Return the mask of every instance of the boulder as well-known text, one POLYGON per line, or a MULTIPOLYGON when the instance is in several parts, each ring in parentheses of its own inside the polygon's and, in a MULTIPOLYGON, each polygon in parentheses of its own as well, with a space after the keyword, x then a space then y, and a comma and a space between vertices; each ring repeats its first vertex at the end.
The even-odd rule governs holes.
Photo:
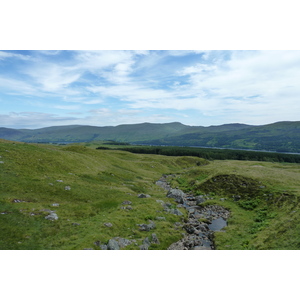
POLYGON ((159 240, 156 234, 154 232, 151 236, 151 243, 154 244, 160 244, 159 240))
POLYGON ((52 212, 47 216, 46 215, 45 219, 53 221, 56 220, 58 220, 58 217, 56 213, 52 212))
POLYGON ((184 202, 186 198, 186 194, 182 191, 179 189, 170 189, 168 193, 167 192, 167 197, 172 198, 174 198, 176 202, 180 203, 184 203, 184 202))
POLYGON ((110 239, 108 243, 107 248, 109 250, 119 250, 120 248, 118 242, 114 239, 110 239))
POLYGON ((113 226, 112 223, 105 223, 103 224, 107 227, 112 227, 113 226))
POLYGON ((151 196, 150 195, 141 193, 142 194, 138 194, 138 198, 150 198, 151 196))

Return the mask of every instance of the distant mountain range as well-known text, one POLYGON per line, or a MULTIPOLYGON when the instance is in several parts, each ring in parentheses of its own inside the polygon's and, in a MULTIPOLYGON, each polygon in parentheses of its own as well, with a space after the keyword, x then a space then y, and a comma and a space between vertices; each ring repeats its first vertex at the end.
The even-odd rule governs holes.
POLYGON ((0 138, 9 140, 36 143, 56 143, 79 142, 88 142, 110 140, 135 144, 156 145, 193 146, 243 149, 262 150, 284 152, 300 152, 300 122, 281 122, 265 125, 257 126, 242 124, 229 124, 205 127, 201 126, 188 126, 177 122, 172 123, 160 124, 147 123, 127 125, 109 126, 102 127, 77 125, 48 127, 34 130, 26 129, 13 129, 0 127, 0 138))

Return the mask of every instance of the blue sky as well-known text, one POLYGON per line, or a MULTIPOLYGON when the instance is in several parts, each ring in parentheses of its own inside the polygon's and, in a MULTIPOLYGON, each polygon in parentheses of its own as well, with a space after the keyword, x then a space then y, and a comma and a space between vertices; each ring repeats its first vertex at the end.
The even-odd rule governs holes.
POLYGON ((242 123, 258 125, 282 121, 299 121, 300 101, 300 51, 186 51, 148 51, 144 50, 132 51, 127 50, 79 51, 16 51, 6 50, 0 52, 0 127, 21 128, 37 128, 52 126, 77 124, 101 126, 142 123, 143 122, 164 123, 177 121, 189 125, 198 125, 205 126, 229 123, 242 123))

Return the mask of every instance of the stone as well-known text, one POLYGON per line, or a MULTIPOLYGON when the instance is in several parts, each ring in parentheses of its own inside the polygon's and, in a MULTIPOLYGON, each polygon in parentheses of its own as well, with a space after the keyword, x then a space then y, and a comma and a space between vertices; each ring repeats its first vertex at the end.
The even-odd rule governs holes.
POLYGON ((174 198, 176 202, 181 203, 181 204, 184 203, 186 196, 186 194, 182 191, 179 189, 170 189, 168 193, 167 192, 167 197, 170 198, 174 198))
POLYGON ((126 201, 122 202, 122 205, 131 205, 133 203, 130 201, 126 201))
POLYGON ((180 210, 176 209, 170 209, 169 213, 180 216, 184 215, 183 214, 180 210))
POLYGON ((63 180, 55 180, 58 182, 63 182, 63 180))
POLYGON ((195 197, 196 203, 196 205, 198 205, 204 202, 205 202, 205 200, 204 196, 200 195, 201 196, 197 196, 195 197))
POLYGON ((126 210, 132 210, 133 209, 132 206, 128 205, 126 206, 121 206, 121 209, 126 210))
POLYGON ((4 164, 4 161, 0 161, 0 164, 4 164))
POLYGON ((151 196, 150 195, 141 193, 142 194, 138 194, 138 198, 150 198, 151 196))
POLYGON ((150 245, 143 244, 139 246, 140 250, 148 250, 149 246, 150 245))
POLYGON ((102 250, 108 250, 108 246, 104 244, 101 244, 100 247, 102 250))
POLYGON ((71 187, 69 186, 65 186, 65 188, 63 189, 67 190, 71 190, 71 187))
POLYGON ((124 238, 115 238, 117 241, 120 248, 124 248, 133 243, 132 242, 132 241, 129 240, 124 238))
POLYGON ((107 246, 107 250, 119 250, 120 248, 118 242, 114 239, 110 239, 107 246))
POLYGON ((59 204, 57 203, 53 203, 52 206, 55 207, 59 207, 59 204))
POLYGON ((164 201, 162 200, 156 200, 156 202, 162 204, 160 205, 164 205, 164 201))
POLYGON ((105 223, 103 224, 107 227, 112 227, 113 226, 112 223, 105 223))
POLYGON ((47 216, 46 215, 45 219, 53 221, 56 220, 58 220, 58 217, 56 213, 52 212, 47 216))
POLYGON ((151 243, 154 244, 160 244, 159 240, 156 234, 154 232, 151 236, 151 243))
POLYGON ((80 223, 72 223, 73 226, 80 226, 80 223))
POLYGON ((155 228, 156 227, 154 222, 149 223, 151 224, 136 224, 140 227, 140 231, 149 231, 155 228))
POLYGON ((155 218, 158 220, 166 220, 166 218, 164 217, 159 217, 159 216, 155 218))

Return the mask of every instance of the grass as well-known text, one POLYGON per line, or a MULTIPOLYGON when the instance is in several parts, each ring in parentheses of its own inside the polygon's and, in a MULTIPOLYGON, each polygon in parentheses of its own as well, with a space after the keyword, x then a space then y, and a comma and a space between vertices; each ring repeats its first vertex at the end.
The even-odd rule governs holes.
MULTIPOLYGON (((176 173, 181 171, 183 165, 193 167, 200 159, 193 158, 186 161, 181 158, 160 157, 149 155, 138 155, 116 151, 101 151, 92 149, 79 145, 66 146, 40 145, 7 142, 1 140, 0 145, 1 164, 0 199, 0 249, 71 249, 98 248, 93 242, 100 241, 104 243, 113 237, 119 236, 125 238, 136 239, 139 246, 146 236, 151 236, 151 232, 140 232, 137 224, 147 223, 152 217, 156 224, 155 232, 161 243, 152 247, 156 249, 165 249, 173 242, 180 239, 182 231, 177 230, 174 226, 175 222, 181 221, 180 217, 168 214, 162 211, 162 206, 155 201, 159 199, 169 201, 164 190, 155 185, 155 181, 159 179, 163 173, 176 173), (45 209, 55 210, 59 218, 56 222, 44 219, 48 214, 45 209), (132 211, 121 210, 122 202, 128 200, 132 202, 132 211), (136 196, 140 193, 150 194, 151 198, 141 199, 136 196), (108 228, 103 224, 111 221, 114 227, 108 228), (164 216, 166 221, 155 220, 156 216, 164 216), (72 190, 65 190, 65 186, 70 186, 72 190), (59 207, 52 207, 53 203, 58 203, 59 207), (16 199, 23 201, 18 203, 12 202, 16 199), (71 225, 77 222, 81 225, 71 225)), ((138 249, 138 245, 132 245, 127 248, 138 249)))
POLYGON ((215 246, 219 249, 300 249, 299 235, 300 231, 299 217, 300 173, 299 164, 244 161, 213 161, 207 163, 202 159, 194 157, 169 157, 160 155, 134 154, 122 151, 102 150, 94 150, 95 144, 88 147, 81 145, 58 146, 50 145, 17 143, 0 140, 0 184, 0 249, 83 249, 88 248, 99 249, 94 242, 107 243, 109 239, 117 236, 136 240, 138 245, 132 244, 125 249, 138 249, 143 240, 156 232, 161 245, 153 245, 148 249, 164 249, 181 238, 183 231, 174 227, 174 222, 181 222, 186 215, 185 210, 183 217, 167 214, 156 200, 160 199, 175 205, 174 201, 166 197, 166 192, 154 184, 163 174, 177 174, 171 181, 172 185, 197 194, 209 194, 211 199, 201 205, 217 204, 226 207, 231 213, 226 230, 215 233, 215 246), (152 219, 156 224, 155 230, 148 232, 141 232, 136 224, 148 223, 152 219), (55 210, 59 218, 56 222, 44 219, 48 214, 47 209, 55 210), (123 201, 132 201, 132 210, 121 209, 123 201), (150 194, 152 198, 137 198, 138 193, 150 194), (106 227, 104 223, 112 223, 113 227, 106 227), (156 220, 156 216, 165 218, 165 220, 156 220), (65 186, 70 186, 72 190, 65 190, 65 186), (58 202, 58 207, 51 206, 58 202), (15 203, 15 199, 23 201, 15 203))
POLYGON ((219 204, 230 210, 231 215, 228 221, 228 225, 224 231, 215 233, 215 242, 217 249, 300 249, 300 242, 298 238, 300 231, 300 207, 299 202, 300 190, 299 186, 300 174, 299 164, 235 161, 214 161, 209 164, 189 170, 173 180, 173 184, 185 188, 189 185, 189 190, 197 194, 209 194, 212 199, 200 205, 219 204))

